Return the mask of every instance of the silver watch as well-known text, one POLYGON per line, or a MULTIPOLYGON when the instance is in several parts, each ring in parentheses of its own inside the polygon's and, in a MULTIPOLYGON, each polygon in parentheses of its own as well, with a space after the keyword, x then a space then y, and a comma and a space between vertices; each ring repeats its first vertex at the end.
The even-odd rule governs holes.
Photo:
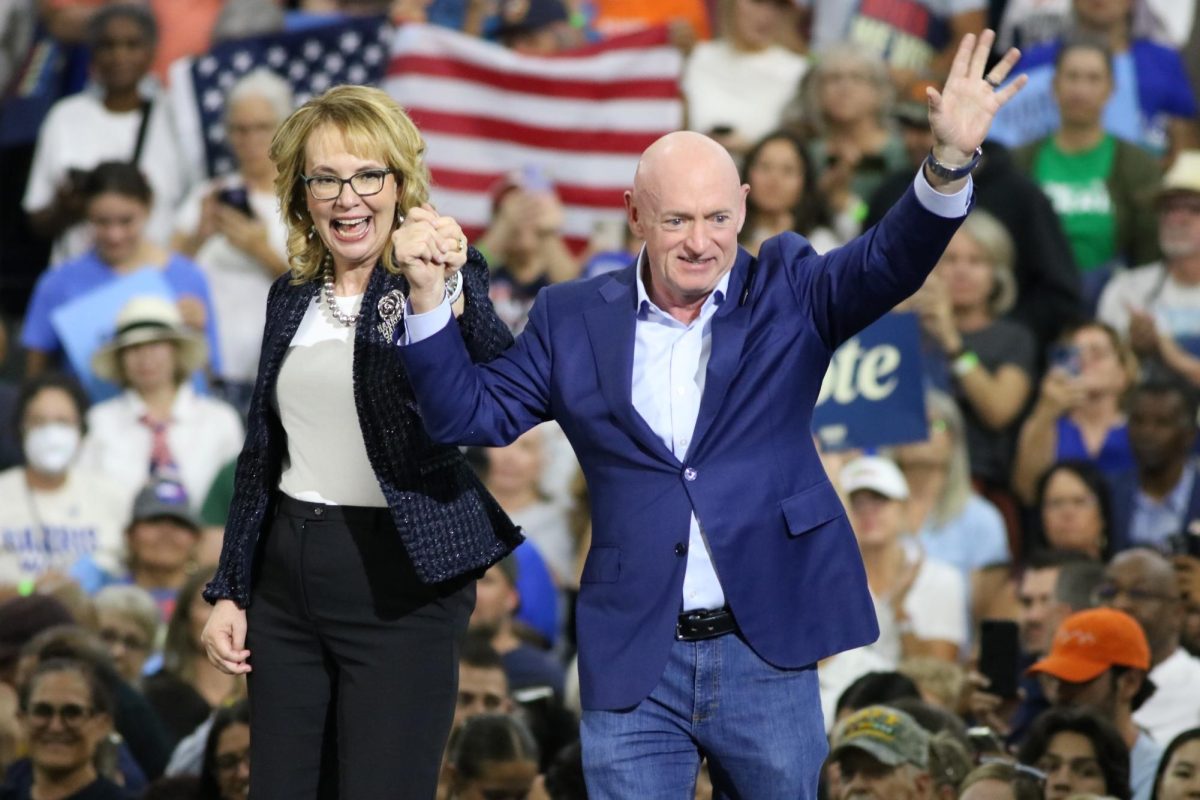
POLYGON ((926 159, 925 163, 933 174, 943 179, 952 181, 963 178, 970 174, 978 164, 982 155, 982 148, 977 146, 969 162, 964 165, 955 167, 949 166, 939 161, 935 155, 932 147, 926 159))

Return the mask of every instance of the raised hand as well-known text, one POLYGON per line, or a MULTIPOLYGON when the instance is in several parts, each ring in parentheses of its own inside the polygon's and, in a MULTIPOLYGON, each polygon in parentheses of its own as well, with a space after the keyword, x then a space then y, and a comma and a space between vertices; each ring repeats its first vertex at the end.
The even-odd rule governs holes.
POLYGON ((392 234, 393 259, 397 266, 409 281, 410 301, 415 314, 431 310, 440 304, 445 294, 445 280, 466 262, 466 241, 460 226, 453 218, 439 216, 430 204, 410 208, 401 226, 392 234))
POLYGON ((937 142, 935 155, 946 163, 954 165, 965 163, 985 138, 995 115, 1027 82, 1027 76, 1021 75, 1003 88, 998 88, 1009 75, 1020 57, 1019 51, 1012 47, 985 76, 986 63, 994 40, 994 32, 986 29, 981 35, 967 34, 961 42, 952 63, 947 81, 940 92, 932 87, 927 88, 930 126, 937 142))

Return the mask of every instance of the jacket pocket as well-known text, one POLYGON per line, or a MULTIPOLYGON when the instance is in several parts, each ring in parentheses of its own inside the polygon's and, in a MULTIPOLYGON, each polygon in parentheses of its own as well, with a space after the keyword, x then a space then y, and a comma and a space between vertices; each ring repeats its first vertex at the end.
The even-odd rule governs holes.
POLYGON ((620 571, 620 547, 592 547, 589 552, 580 579, 582 583, 613 583, 619 579, 620 571))
POLYGON ((844 510, 837 492, 830 481, 826 480, 782 500, 780 504, 789 534, 796 537, 844 515, 844 510))

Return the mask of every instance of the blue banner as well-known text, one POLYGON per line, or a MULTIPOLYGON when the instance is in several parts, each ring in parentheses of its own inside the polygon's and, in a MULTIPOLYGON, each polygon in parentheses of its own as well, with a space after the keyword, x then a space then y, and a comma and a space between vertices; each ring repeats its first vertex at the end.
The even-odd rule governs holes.
POLYGON ((830 450, 878 447, 927 439, 927 431, 919 323, 914 313, 889 313, 841 346, 834 354, 822 385, 813 417, 813 430, 823 448, 830 450))

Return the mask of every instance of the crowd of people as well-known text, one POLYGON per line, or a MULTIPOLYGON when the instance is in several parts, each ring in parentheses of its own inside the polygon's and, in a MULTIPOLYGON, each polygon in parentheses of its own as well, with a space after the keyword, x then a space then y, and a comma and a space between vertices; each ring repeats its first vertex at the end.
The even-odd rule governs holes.
MULTIPOLYGON (((991 24, 1021 48, 1029 84, 999 115, 973 177, 975 205, 924 285, 895 311, 915 314, 920 330, 927 438, 880 449, 820 452, 858 543, 881 635, 875 643, 822 660, 817 669, 830 749, 820 789, 829 800, 1180 799, 1200 796, 1200 93, 1200 7, 1168 0, 916 0, 901 4, 828 0, 596 0, 187 3, 28 0, 41 28, 88 59, 88 84, 49 109, 21 186, 23 252, 46 254, 27 286, 6 279, 4 308, 20 310, 0 327, 0 592, 0 798, 246 798, 252 766, 246 677, 213 667, 201 641, 243 443, 268 412, 253 404, 270 293, 314 239, 288 230, 277 200, 271 142, 297 105, 286 77, 258 68, 226 88, 224 128, 236 168, 220 176, 189 175, 162 89, 170 61, 231 37, 365 14, 451 26, 526 54, 545 55, 647 25, 665 25, 685 57, 679 83, 689 129, 711 136, 732 154, 749 189, 739 244, 755 256, 770 238, 791 230, 825 253, 872 228, 903 195, 932 146, 924 89, 945 79, 956 40, 991 24), (138 291, 109 300, 105 319, 95 298, 136 278, 138 291)), ((456 709, 438 780, 438 798, 584 798, 574 611, 591 539, 587 486, 563 431, 547 422, 505 447, 466 450, 480 483, 528 540, 480 575, 459 661, 456 709)), ((471 248, 489 264, 489 298, 502 325, 518 335, 541 288, 633 264, 642 241, 605 226, 583 252, 569 248, 553 176, 530 164, 492 186, 492 224, 471 248)), ((273 412, 301 418, 306 393, 351 375, 295 373, 278 375, 303 389, 273 412)), ((285 482, 322 474, 317 459, 288 465, 285 482)))

